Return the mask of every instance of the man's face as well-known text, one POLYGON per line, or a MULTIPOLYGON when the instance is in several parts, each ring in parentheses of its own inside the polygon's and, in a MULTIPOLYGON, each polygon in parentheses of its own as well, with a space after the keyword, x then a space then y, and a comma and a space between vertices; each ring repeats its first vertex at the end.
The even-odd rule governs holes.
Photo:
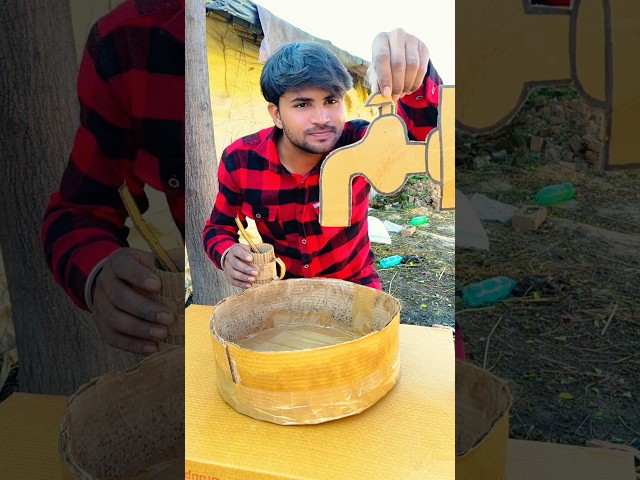
POLYGON ((303 152, 313 154, 322 154, 331 152, 343 132, 345 115, 343 97, 337 97, 325 90, 315 87, 309 87, 299 91, 285 93, 280 99, 279 107, 270 104, 270 111, 277 126, 283 129, 284 139, 303 152))

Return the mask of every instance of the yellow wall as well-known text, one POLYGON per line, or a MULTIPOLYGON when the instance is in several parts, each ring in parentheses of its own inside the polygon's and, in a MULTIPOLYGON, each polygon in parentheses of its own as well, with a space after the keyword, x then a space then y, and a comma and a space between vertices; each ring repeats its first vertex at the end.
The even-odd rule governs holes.
MULTIPOLYGON (((267 103, 261 93, 259 82, 263 64, 258 62, 259 46, 239 36, 232 25, 215 16, 207 16, 207 41, 210 93, 214 130, 216 153, 219 158, 223 150, 236 139, 273 125, 267 110, 267 103)), ((365 87, 359 86, 347 93, 346 103, 347 109, 347 119, 361 118, 371 120, 374 116, 374 111, 363 106, 369 94, 365 87)))

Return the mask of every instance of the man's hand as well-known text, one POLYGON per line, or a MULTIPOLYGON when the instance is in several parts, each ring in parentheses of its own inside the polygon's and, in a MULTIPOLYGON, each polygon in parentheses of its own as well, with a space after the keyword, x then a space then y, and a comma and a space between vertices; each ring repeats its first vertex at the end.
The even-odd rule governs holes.
POLYGON ((226 277, 231 284, 243 288, 250 288, 255 281, 258 271, 250 264, 253 259, 248 246, 239 243, 232 246, 227 252, 222 266, 226 277))
POLYGON ((96 279, 93 297, 93 315, 101 335, 112 347, 135 353, 151 354, 158 351, 157 342, 165 338, 168 332, 165 326, 170 325, 175 321, 175 313, 166 307, 151 300, 150 297, 161 288, 161 281, 153 272, 154 256, 150 253, 130 248, 123 248, 110 255, 96 279))
POLYGON ((394 102, 405 95, 413 92, 418 89, 423 82, 428 67, 429 53, 425 44, 419 39, 401 29, 396 29, 390 32, 379 33, 374 39, 372 49, 372 62, 368 73, 372 91, 381 93, 388 98, 393 98, 394 102))

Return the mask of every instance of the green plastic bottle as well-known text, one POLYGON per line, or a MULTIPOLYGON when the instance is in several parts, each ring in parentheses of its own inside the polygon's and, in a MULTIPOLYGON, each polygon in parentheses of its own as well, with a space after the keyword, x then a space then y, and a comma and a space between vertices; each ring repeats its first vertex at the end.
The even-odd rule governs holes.
POLYGON ((411 219, 409 223, 414 226, 417 226, 422 225, 428 223, 428 219, 427 216, 419 216, 411 219))
POLYGON ((550 185, 542 188, 538 191, 534 197, 534 200, 540 205, 544 206, 551 205, 572 199, 575 197, 575 190, 572 184, 568 182, 554 185, 550 185))

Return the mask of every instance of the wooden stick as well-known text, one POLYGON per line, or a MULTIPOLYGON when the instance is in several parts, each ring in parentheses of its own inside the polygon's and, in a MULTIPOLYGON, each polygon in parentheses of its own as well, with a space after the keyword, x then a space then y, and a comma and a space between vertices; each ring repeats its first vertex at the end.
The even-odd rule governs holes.
POLYGON ((601 333, 601 334, 603 337, 605 333, 610 324, 615 313, 618 307, 618 302, 616 302, 613 308, 611 313, 608 318, 605 324, 601 333))
POLYGON ((485 347, 483 363, 483 369, 486 369, 487 358, 488 354, 490 339, 497 327, 500 323, 503 317, 501 315, 498 320, 493 327, 490 332, 487 338, 485 347))
POLYGON ((142 216, 133 197, 130 192, 126 184, 119 187, 119 193, 125 207, 132 221, 134 226, 151 249, 162 266, 166 269, 173 273, 178 273, 179 269, 162 246, 142 216))
POLYGON ((262 253, 260 251, 254 243, 244 228, 242 222, 238 219, 240 218, 236 217, 235 220, 240 232, 243 237, 248 243, 250 247, 254 252, 258 254, 262 253))

